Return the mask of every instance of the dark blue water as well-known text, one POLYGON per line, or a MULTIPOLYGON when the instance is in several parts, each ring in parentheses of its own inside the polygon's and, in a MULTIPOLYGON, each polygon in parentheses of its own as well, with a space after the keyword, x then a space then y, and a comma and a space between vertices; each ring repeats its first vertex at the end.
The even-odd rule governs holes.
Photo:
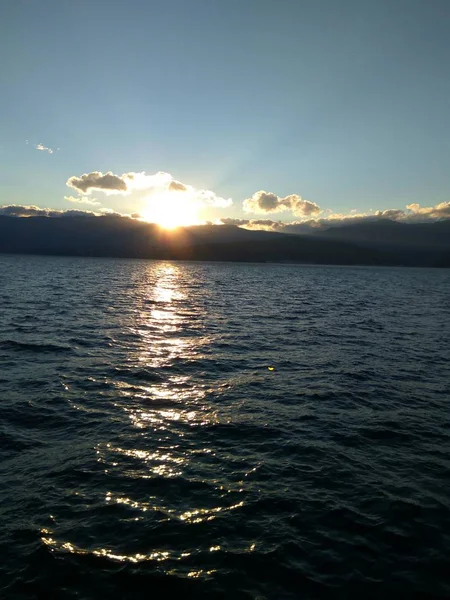
POLYGON ((450 598, 449 552, 450 548, 450 270, 307 267, 280 265, 207 264, 92 259, 4 256, 0 258, 0 597, 18 599, 251 598, 258 599, 333 598, 450 598))

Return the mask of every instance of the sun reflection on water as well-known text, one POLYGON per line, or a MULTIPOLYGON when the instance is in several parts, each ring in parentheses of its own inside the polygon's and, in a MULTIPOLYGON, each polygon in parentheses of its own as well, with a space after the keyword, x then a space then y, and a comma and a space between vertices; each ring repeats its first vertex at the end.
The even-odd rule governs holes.
MULTIPOLYGON (((215 450, 199 442, 198 428, 207 428, 219 423, 217 406, 209 400, 210 394, 217 391, 219 384, 201 380, 196 362, 204 359, 211 340, 203 331, 201 312, 194 310, 188 294, 193 282, 186 282, 186 272, 177 265, 168 263, 152 263, 148 266, 147 279, 136 299, 136 310, 132 311, 133 325, 122 347, 122 363, 114 365, 113 375, 109 379, 114 417, 119 422, 126 416, 121 435, 98 443, 94 449, 105 485, 103 493, 93 504, 117 513, 117 526, 134 521, 157 519, 160 525, 170 522, 186 529, 201 523, 208 523, 225 513, 237 511, 244 506, 243 489, 232 489, 217 479, 213 469, 218 460, 215 450), (200 456, 209 458, 204 462, 211 471, 199 471, 200 456), (205 496, 190 492, 199 485, 205 485, 205 496), (158 486, 168 490, 167 498, 158 486), (179 485, 182 493, 172 493, 179 485)), ((223 551, 222 542, 213 537, 189 548, 167 549, 166 545, 149 542, 146 549, 125 542, 118 547, 110 547, 107 540, 97 540, 93 546, 61 540, 50 530, 41 530, 41 540, 52 551, 94 556, 124 563, 183 561, 193 554, 205 552, 212 553, 223 551)), ((194 568, 192 564, 175 567, 167 563, 164 568, 166 573, 176 573, 189 578, 209 577, 215 569, 194 568)))
MULTIPOLYGON (((132 369, 137 366, 148 374, 149 380, 153 377, 155 381, 148 385, 132 385, 122 381, 114 382, 122 399, 128 398, 138 402, 120 402, 121 406, 135 427, 139 429, 150 429, 164 431, 178 423, 191 427, 207 425, 215 421, 215 412, 205 406, 204 400, 209 391, 208 387, 195 382, 192 365, 197 360, 203 358, 205 348, 209 342, 208 337, 202 334, 198 314, 192 314, 189 295, 189 282, 185 281, 185 271, 173 263, 157 263, 149 267, 148 282, 140 302, 141 306, 136 315, 136 325, 134 330, 139 340, 128 352, 127 364, 132 369)), ((184 433, 179 430, 179 434, 182 438, 184 433)))
POLYGON ((87 550, 79 547, 69 542, 61 542, 56 540, 47 534, 51 533, 47 530, 41 530, 42 535, 41 538, 42 542, 53 551, 65 552, 73 554, 84 555, 91 555, 99 557, 104 557, 114 561, 123 562, 137 563, 145 561, 150 561, 161 562, 169 560, 180 560, 190 555, 188 553, 172 553, 168 551, 155 551, 148 554, 139 553, 133 554, 118 554, 106 548, 98 548, 91 550, 87 550))
POLYGON ((141 338, 140 343, 130 352, 129 361, 155 369, 168 366, 175 360, 189 361, 198 356, 206 340, 195 335, 190 335, 193 325, 198 326, 197 313, 193 321, 190 305, 189 290, 189 282, 184 281, 185 273, 178 265, 167 263, 157 263, 150 268, 146 289, 140 300, 141 307, 136 314, 136 322, 135 331, 141 338))

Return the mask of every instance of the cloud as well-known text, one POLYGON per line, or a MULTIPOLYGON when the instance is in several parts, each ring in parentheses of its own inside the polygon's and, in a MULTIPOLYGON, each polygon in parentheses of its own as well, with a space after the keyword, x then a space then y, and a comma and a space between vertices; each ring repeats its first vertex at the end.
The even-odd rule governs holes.
POLYGON ((222 198, 210 190, 198 189, 191 185, 175 180, 171 174, 162 171, 150 175, 143 172, 130 172, 119 175, 110 172, 104 173, 96 171, 80 176, 71 176, 65 184, 82 195, 90 194, 92 190, 102 191, 107 194, 128 194, 132 192, 146 192, 147 196, 158 195, 163 196, 167 193, 174 192, 185 195, 186 199, 194 201, 200 206, 209 206, 223 208, 230 206, 233 201, 229 198, 222 198))
POLYGON ((426 218, 431 219, 435 219, 450 218, 450 202, 443 202, 434 206, 422 207, 417 203, 410 204, 405 207, 412 213, 414 220, 426 218))
POLYGON ((223 218, 219 221, 224 225, 233 225, 253 230, 260 230, 289 233, 306 233, 311 232, 312 227, 312 223, 316 223, 319 221, 312 220, 297 222, 298 221, 289 222, 277 221, 269 219, 250 219, 228 218, 223 218))
POLYGON ((174 180, 170 182, 169 186, 169 190, 172 191, 186 191, 187 187, 183 184, 180 182, 174 180))
POLYGON ((98 212, 99 214, 106 215, 124 216, 126 216, 110 208, 102 207, 104 208, 99 209, 98 212))
POLYGON ((260 214, 271 213, 276 213, 286 211, 290 211, 297 216, 312 216, 320 214, 322 210, 316 203, 302 199, 298 194, 292 194, 284 197, 280 197, 273 193, 262 190, 254 193, 252 197, 244 200, 243 205, 244 212, 260 214))
POLYGON ((123 176, 114 175, 111 171, 104 174, 98 171, 95 171, 90 173, 81 175, 80 177, 74 176, 70 177, 65 184, 82 194, 89 194, 93 189, 111 193, 123 193, 128 191, 127 183, 123 176))
POLYGON ((42 144, 37 144, 36 146, 35 144, 35 149, 37 149, 39 151, 44 151, 50 153, 48 154, 53 154, 54 152, 55 151, 51 148, 47 147, 42 144))
MULTIPOLYGON (((376 211, 374 214, 375 217, 381 218, 385 218, 393 220, 402 220, 405 216, 405 211, 400 209, 388 209, 383 211, 376 211)), ((358 214, 354 217, 368 216, 365 214, 358 214)))
POLYGON ((82 204, 86 204, 94 206, 100 206, 101 204, 100 202, 95 199, 91 199, 84 196, 80 197, 68 196, 64 196, 64 199, 70 202, 75 203, 82 204))
POLYGON ((220 218, 220 223, 224 225, 232 225, 239 226, 246 225, 250 223, 250 219, 230 218, 220 218))
POLYGON ((49 208, 41 208, 34 205, 16 205, 12 204, 10 205, 0 206, 0 216, 23 217, 39 217, 58 218, 83 216, 90 217, 107 216, 117 218, 138 219, 141 217, 136 212, 132 215, 116 211, 110 208, 100 208, 95 211, 79 209, 65 209, 61 210, 49 208))

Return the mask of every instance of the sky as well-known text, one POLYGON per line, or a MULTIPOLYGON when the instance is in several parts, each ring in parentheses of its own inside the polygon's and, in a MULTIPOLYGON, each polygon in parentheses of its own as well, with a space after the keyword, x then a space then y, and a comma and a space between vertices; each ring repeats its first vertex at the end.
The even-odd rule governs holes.
POLYGON ((235 222, 269 219, 293 222, 397 211, 401 215, 450 215, 450 109, 450 1, 442 0, 129 0, 2 0, 0 7, 0 85, 0 205, 30 205, 61 210, 117 211, 171 224, 197 218, 235 222))

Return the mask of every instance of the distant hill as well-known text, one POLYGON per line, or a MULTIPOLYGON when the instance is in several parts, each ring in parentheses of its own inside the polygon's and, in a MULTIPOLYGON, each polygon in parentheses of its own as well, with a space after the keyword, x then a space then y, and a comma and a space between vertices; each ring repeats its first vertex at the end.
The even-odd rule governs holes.
POLYGON ((345 224, 318 231, 315 235, 324 238, 350 242, 379 247, 388 246, 386 247, 402 246, 436 248, 450 248, 450 220, 422 223, 407 223, 394 221, 387 219, 379 219, 345 224))
POLYGON ((394 262, 405 265, 450 267, 450 220, 421 223, 410 223, 398 222, 387 219, 380 219, 346 224, 317 232, 313 235, 322 239, 352 243, 380 252, 394 262))
POLYGON ((385 221, 347 225, 308 235, 299 235, 247 230, 231 225, 207 225, 182 228, 172 231, 163 230, 155 225, 123 217, 107 215, 105 216, 23 217, 0 216, 0 252, 36 254, 189 260, 316 263, 321 264, 437 266, 450 267, 450 244, 449 239, 450 221, 435 223, 408 225, 385 221))

